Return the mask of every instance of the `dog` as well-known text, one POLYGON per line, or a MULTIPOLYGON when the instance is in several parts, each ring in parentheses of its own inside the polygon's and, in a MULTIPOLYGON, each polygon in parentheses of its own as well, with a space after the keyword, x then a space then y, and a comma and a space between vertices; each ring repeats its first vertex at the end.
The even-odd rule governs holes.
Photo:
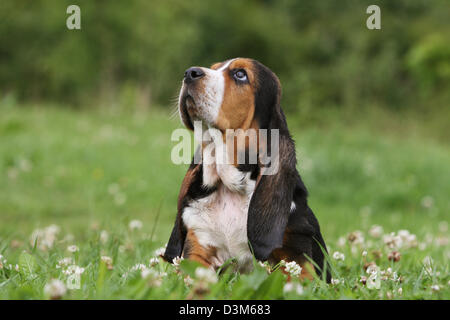
POLYGON ((201 160, 192 162, 183 180, 178 199, 178 212, 172 232, 163 257, 167 261, 172 262, 174 258, 181 257, 197 261, 206 266, 216 269, 220 268, 230 259, 234 259, 238 272, 251 272, 253 265, 253 256, 260 261, 267 261, 273 265, 281 261, 295 261, 302 267, 301 278, 313 279, 315 272, 320 278, 326 268, 325 278, 329 282, 331 277, 325 260, 326 247, 318 222, 307 202, 307 190, 296 168, 296 157, 295 146, 288 129, 285 116, 280 106, 281 86, 278 77, 268 68, 256 60, 245 58, 236 58, 213 64, 210 68, 192 67, 186 70, 179 96, 179 113, 182 121, 187 128, 193 130, 196 122, 200 122, 202 127, 218 131, 222 136, 218 143, 202 139, 196 154, 201 160), (227 140, 229 130, 238 130, 245 135, 250 130, 261 132, 265 130, 278 132, 278 140, 268 135, 263 142, 261 137, 249 136, 243 145, 228 147, 228 142, 236 139, 227 140), (263 174, 268 165, 261 164, 261 155, 274 153, 273 141, 278 148, 276 156, 269 164, 278 163, 276 172, 263 174), (251 156, 250 147, 251 143, 256 144, 257 162, 253 163, 237 162, 235 158, 241 155, 247 160, 251 156), (229 162, 221 163, 215 161, 224 153, 229 162))

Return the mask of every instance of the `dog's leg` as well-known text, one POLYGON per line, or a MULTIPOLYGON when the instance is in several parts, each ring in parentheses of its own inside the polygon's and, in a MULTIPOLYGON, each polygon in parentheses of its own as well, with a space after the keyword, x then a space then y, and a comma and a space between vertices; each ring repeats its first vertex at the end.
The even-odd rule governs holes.
POLYGON ((200 263, 206 267, 213 267, 213 261, 215 254, 216 249, 212 247, 208 248, 203 247, 199 242, 195 234, 192 230, 188 230, 187 234, 184 248, 183 252, 183 256, 185 259, 189 259, 200 263))

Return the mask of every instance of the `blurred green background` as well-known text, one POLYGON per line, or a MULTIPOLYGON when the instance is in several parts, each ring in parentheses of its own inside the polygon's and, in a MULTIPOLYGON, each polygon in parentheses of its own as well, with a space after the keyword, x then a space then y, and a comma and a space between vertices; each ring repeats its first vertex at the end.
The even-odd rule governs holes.
POLYGON ((311 194, 311 206, 319 218, 326 239, 334 239, 346 232, 376 223, 384 225, 387 231, 408 228, 419 233, 436 232, 438 223, 449 218, 450 153, 448 127, 450 116, 450 4, 447 0, 344 1, 252 0, 248 1, 148 0, 104 1, 1 0, 0 5, 0 196, 0 232, 27 235, 34 227, 57 223, 82 233, 89 225, 101 224, 114 228, 118 221, 137 218, 143 220, 147 231, 151 230, 160 211, 158 241, 166 242, 176 210, 176 197, 187 166, 177 166, 170 162, 171 132, 182 125, 177 119, 170 118, 185 69, 193 65, 205 66, 237 56, 257 59, 277 73, 283 86, 282 104, 298 148, 299 169, 311 194), (68 31, 66 7, 75 3, 81 7, 81 30, 68 31), (366 8, 373 3, 381 7, 381 30, 368 30, 366 8))
POLYGON ((236 56, 251 57, 261 61, 279 75, 284 88, 284 106, 286 110, 307 115, 318 109, 335 108, 358 108, 378 106, 397 111, 416 109, 425 112, 438 112, 448 105, 450 97, 450 6, 447 0, 343 1, 254 0, 246 1, 233 0, 225 1, 174 0, 160 1, 139 0, 119 1, 53 1, 49 0, 29 1, 3 0, 0 5, 0 89, 3 94, 11 93, 21 100, 51 100, 67 105, 83 106, 87 103, 108 105, 122 103, 147 107, 151 104, 167 105, 168 101, 176 95, 184 70, 191 65, 207 65, 236 56), (381 6, 382 30, 367 30, 366 25, 366 9, 371 3, 381 6), (69 31, 66 27, 66 7, 75 3, 81 7, 81 31, 69 31))

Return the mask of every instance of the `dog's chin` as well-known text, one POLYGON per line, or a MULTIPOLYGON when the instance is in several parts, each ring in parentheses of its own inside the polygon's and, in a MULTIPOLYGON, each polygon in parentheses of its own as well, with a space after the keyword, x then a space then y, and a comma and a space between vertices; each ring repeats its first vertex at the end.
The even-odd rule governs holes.
POLYGON ((193 130, 194 126, 193 125, 195 121, 201 121, 204 125, 212 126, 207 120, 202 117, 201 112, 199 112, 199 108, 196 104, 194 98, 188 94, 184 94, 180 100, 180 108, 179 108, 182 121, 187 128, 193 130))

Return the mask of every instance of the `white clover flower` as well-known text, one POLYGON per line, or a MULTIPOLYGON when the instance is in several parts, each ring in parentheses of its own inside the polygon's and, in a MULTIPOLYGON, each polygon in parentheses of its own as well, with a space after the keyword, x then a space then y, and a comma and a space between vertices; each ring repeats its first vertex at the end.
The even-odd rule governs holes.
POLYGON ((151 267, 155 266, 159 264, 159 259, 154 257, 152 258, 150 258, 149 262, 149 266, 151 267))
POLYGON ((438 236, 437 238, 436 236, 434 243, 436 246, 440 246, 445 247, 449 244, 449 238, 446 236, 438 236))
POLYGON ((302 284, 289 282, 284 285, 283 290, 284 293, 288 293, 294 291, 294 289, 296 293, 298 294, 296 295, 302 295, 304 292, 303 286, 301 285, 302 284))
POLYGON ((369 233, 372 237, 377 238, 381 237, 383 233, 383 227, 382 227, 378 225, 374 225, 370 228, 369 233))
POLYGON ((167 244, 163 247, 161 247, 156 250, 155 251, 155 255, 158 256, 164 255, 166 248, 167 244))
POLYGON ((129 229, 133 231, 134 230, 138 230, 142 228, 143 224, 140 220, 134 220, 130 221, 129 225, 129 229))
POLYGON ((147 268, 144 264, 138 263, 139 264, 135 264, 132 268, 131 266, 130 271, 133 271, 131 272, 139 270, 141 271, 147 269, 147 268))
POLYGON ((150 269, 146 268, 141 271, 141 277, 144 279, 148 280, 148 284, 151 286, 156 287, 160 287, 162 283, 163 277, 167 276, 167 274, 165 273, 159 273, 153 269, 150 269))
POLYGON ((346 241, 345 237, 339 237, 338 241, 337 243, 339 247, 344 247, 346 243, 346 241))
POLYGON ((290 275, 294 277, 300 275, 302 271, 302 267, 294 261, 289 262, 285 263, 285 271, 289 273, 290 275))
POLYGON ((381 283, 380 279, 379 274, 378 272, 372 272, 367 280, 366 285, 368 289, 380 289, 381 283))
POLYGON ((434 206, 434 198, 428 195, 426 196, 424 196, 421 201, 421 204, 424 208, 429 209, 434 206))
POLYGON ((393 249, 397 249, 402 247, 403 245, 403 239, 399 236, 393 232, 391 233, 383 236, 383 241, 389 248, 393 249))
POLYGON ((64 296, 67 291, 65 284, 60 280, 56 279, 52 279, 50 282, 45 285, 44 290, 45 295, 49 296, 52 299, 59 299, 63 296, 64 296))
POLYGON ((172 261, 173 265, 176 267, 178 267, 180 265, 181 261, 185 260, 184 259, 183 257, 175 257, 172 261))
POLYGON ((211 283, 212 284, 217 282, 217 276, 215 272, 212 269, 200 267, 197 267, 195 271, 195 275, 196 277, 199 281, 203 281, 207 283, 211 283))
POLYGON ((34 230, 30 238, 30 242, 31 246, 35 246, 35 242, 37 244, 37 248, 43 251, 45 251, 53 247, 54 244, 57 239, 57 236, 60 231, 60 227, 56 225, 53 224, 43 229, 38 229, 34 230))
POLYGON ((369 265, 366 270, 367 274, 377 274, 380 270, 378 266, 374 263, 373 263, 369 265))
POLYGON ((432 285, 431 287, 432 291, 437 292, 440 290, 440 286, 438 285, 432 285))
POLYGON ((113 261, 111 257, 107 256, 101 256, 101 261, 102 261, 107 265, 112 265, 112 263, 113 261))
POLYGON ((368 253, 365 249, 362 253, 362 256, 365 257, 366 257, 368 253))
POLYGON ((100 239, 101 243, 105 244, 108 240, 109 239, 109 235, 107 231, 106 230, 102 230, 100 233, 100 239))
POLYGON ((445 233, 448 231, 448 222, 446 221, 441 221, 440 223, 439 221, 438 227, 440 232, 445 233))
POLYGON ((184 278, 184 282, 186 286, 190 286, 194 284, 194 280, 188 275, 184 278))
POLYGON ((294 287, 294 284, 292 282, 288 282, 284 285, 283 290, 283 292, 286 293, 293 291, 294 287))
POLYGON ((141 271, 141 276, 144 280, 145 279, 149 277, 155 273, 156 272, 152 269, 148 269, 146 268, 142 270, 141 271))
POLYGON ((56 268, 63 268, 68 266, 72 264, 73 264, 73 259, 70 257, 66 257, 58 261, 57 266, 56 264, 56 268))
POLYGON ((417 239, 416 235, 412 234, 407 230, 399 230, 398 232, 398 236, 402 239, 402 243, 404 246, 409 248, 418 246, 417 245, 417 239))
POLYGON ((67 249, 69 252, 74 253, 79 251, 79 248, 75 245, 70 245, 72 246, 68 246, 67 249))
POLYGON ((263 262, 258 260, 258 264, 268 272, 270 273, 271 271, 271 267, 268 261, 263 262))
POLYGON ((333 285, 337 285, 343 283, 344 281, 340 279, 336 279, 332 278, 331 280, 331 284, 333 285))
POLYGON ((364 239, 365 240, 362 232, 358 230, 355 231, 350 233, 347 238, 349 242, 353 245, 359 245, 364 243, 364 239))
POLYGON ((345 259, 345 255, 342 253, 338 251, 336 251, 333 253, 333 257, 335 260, 339 260, 344 261, 345 259))
POLYGON ((430 267, 434 264, 434 260, 429 256, 427 256, 422 260, 424 261, 422 261, 425 266, 430 267))
POLYGON ((85 270, 85 268, 80 267, 76 265, 71 265, 65 270, 63 270, 63 273, 66 275, 81 275, 85 270))
POLYGON ((398 290, 398 294, 401 295, 402 295, 403 291, 403 290, 401 286, 398 290))

